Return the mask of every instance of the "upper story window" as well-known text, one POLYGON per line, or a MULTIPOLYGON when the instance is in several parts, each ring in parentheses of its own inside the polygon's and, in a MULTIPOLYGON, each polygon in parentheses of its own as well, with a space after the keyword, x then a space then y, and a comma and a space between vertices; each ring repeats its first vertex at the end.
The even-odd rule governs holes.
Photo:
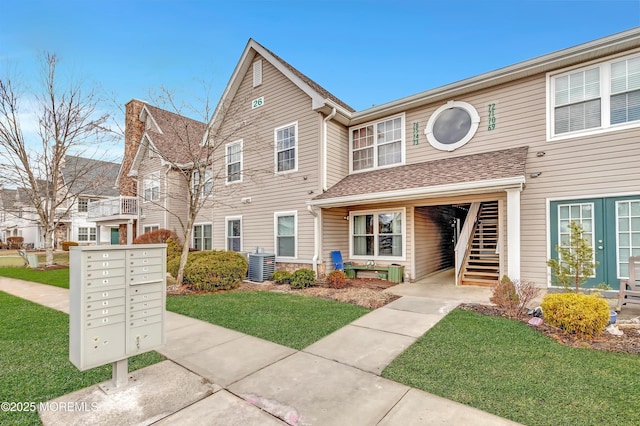
POLYGON ((480 118, 475 108, 469 103, 457 101, 450 101, 436 110, 431 116, 426 127, 425 132, 428 141, 434 148, 445 151, 452 151, 465 145, 475 134, 479 126, 480 118))
POLYGON ((80 197, 82 198, 78 198, 78 212, 88 212, 88 206, 90 202, 97 201, 97 199, 80 197))
POLYGON ((243 144, 242 140, 236 142, 230 143, 226 145, 226 183, 241 182, 242 180, 242 148, 243 144))
POLYGON ((160 192, 160 176, 158 172, 149 175, 149 177, 145 178, 143 182, 143 189, 144 199, 146 202, 151 201, 158 201, 160 192))
POLYGON ((620 128, 640 126, 640 56, 617 59, 556 75, 549 76, 550 94, 550 103, 549 138, 562 137, 570 137, 576 134, 581 135, 620 128))
POLYGON ((211 169, 204 169, 204 180, 205 181, 201 182, 201 176, 202 174, 200 170, 194 170, 193 173, 192 186, 193 184, 193 193, 195 194, 198 190, 199 187, 201 196, 205 197, 209 195, 212 191, 213 187, 213 173, 211 169))
POLYGON ((297 170, 297 123, 293 123, 282 127, 276 128, 274 132, 275 136, 275 149, 276 173, 290 172, 297 170))
POLYGON ((404 155, 404 116, 400 116, 385 120, 350 129, 351 159, 351 171, 354 172, 401 164, 403 163, 404 155))

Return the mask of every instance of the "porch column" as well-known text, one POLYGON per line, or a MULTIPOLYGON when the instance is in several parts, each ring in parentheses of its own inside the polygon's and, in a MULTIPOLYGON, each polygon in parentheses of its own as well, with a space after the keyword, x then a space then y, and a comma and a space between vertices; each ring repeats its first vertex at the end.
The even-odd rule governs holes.
POLYGON ((507 241, 508 263, 508 276, 512 279, 520 279, 520 231, 520 196, 521 188, 512 188, 506 189, 507 197, 507 241))

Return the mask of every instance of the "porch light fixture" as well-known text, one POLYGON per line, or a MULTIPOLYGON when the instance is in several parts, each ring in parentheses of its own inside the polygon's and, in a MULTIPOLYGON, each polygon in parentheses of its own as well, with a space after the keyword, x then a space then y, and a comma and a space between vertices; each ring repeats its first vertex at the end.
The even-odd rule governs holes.
POLYGON ((537 158, 538 157, 542 157, 546 155, 546 153, 544 151, 540 151, 536 153, 537 158))
POLYGON ((528 175, 532 178, 536 178, 539 177, 542 173, 543 172, 535 172, 528 175))

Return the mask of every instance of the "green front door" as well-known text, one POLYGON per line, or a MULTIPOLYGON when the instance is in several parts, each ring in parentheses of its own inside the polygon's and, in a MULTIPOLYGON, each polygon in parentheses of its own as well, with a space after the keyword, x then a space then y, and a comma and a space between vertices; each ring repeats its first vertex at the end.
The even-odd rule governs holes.
POLYGON ((594 259, 597 263, 594 274, 586 283, 586 287, 596 287, 603 282, 618 290, 620 279, 628 278, 628 257, 640 255, 640 196, 634 197, 616 197, 557 201, 550 204, 551 242, 551 257, 557 258, 556 246, 567 242, 569 238, 569 222, 574 221, 580 222, 584 230, 584 235, 594 248, 594 259))
POLYGON ((119 229, 117 228, 111 228, 111 230, 110 241, 112 245, 118 245, 119 243, 119 229))

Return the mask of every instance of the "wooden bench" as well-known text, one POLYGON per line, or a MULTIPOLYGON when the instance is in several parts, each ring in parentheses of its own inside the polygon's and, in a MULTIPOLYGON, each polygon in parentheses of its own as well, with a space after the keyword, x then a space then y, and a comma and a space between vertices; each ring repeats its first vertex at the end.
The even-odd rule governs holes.
POLYGON ((388 277, 389 267, 379 266, 353 265, 345 264, 344 267, 345 273, 349 278, 351 275, 348 271, 353 271, 353 278, 357 278, 357 271, 385 272, 388 277))
POLYGON ((629 303, 636 304, 640 304, 640 256, 637 256, 629 258, 629 280, 621 280, 616 311, 620 311, 623 305, 629 303))

